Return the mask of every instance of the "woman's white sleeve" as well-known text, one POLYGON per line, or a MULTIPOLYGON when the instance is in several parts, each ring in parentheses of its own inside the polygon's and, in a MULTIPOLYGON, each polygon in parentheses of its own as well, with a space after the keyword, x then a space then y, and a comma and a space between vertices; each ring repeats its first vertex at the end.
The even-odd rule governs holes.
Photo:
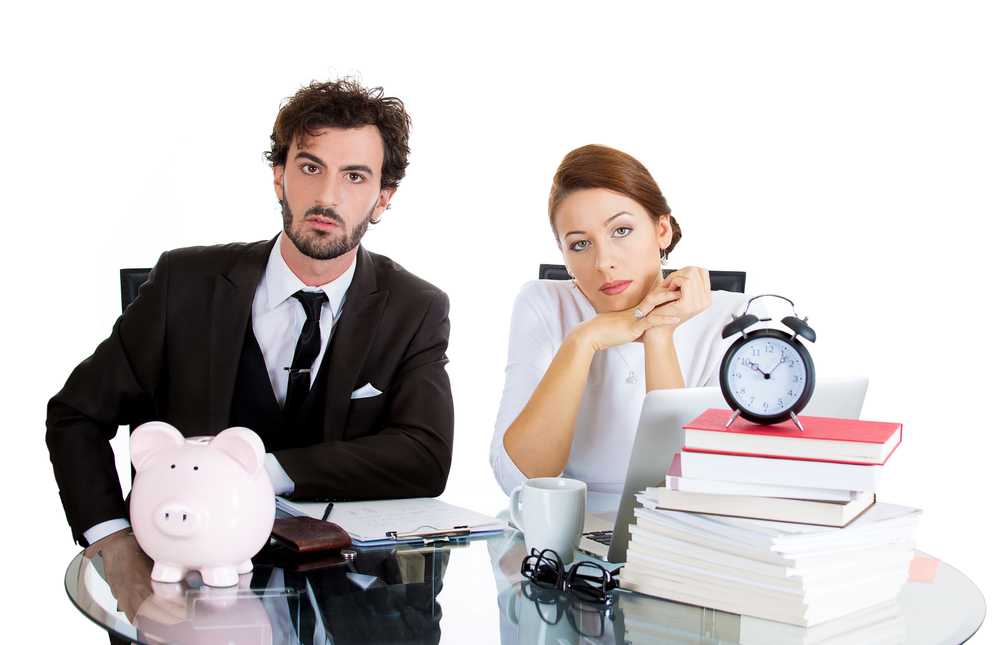
POLYGON ((549 300, 549 295, 540 283, 532 282, 525 285, 515 300, 512 312, 508 348, 508 358, 505 370, 505 381, 490 451, 490 461, 497 481, 506 494, 527 479, 514 463, 503 446, 503 438, 507 429, 523 409, 541 380, 562 341, 553 338, 556 321, 555 308, 549 300))

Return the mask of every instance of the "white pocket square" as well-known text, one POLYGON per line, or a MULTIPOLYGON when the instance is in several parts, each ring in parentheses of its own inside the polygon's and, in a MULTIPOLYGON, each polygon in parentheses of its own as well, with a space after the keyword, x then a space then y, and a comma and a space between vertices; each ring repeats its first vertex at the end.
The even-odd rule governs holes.
POLYGON ((374 387, 369 383, 351 393, 351 399, 371 398, 382 394, 382 392, 374 387))

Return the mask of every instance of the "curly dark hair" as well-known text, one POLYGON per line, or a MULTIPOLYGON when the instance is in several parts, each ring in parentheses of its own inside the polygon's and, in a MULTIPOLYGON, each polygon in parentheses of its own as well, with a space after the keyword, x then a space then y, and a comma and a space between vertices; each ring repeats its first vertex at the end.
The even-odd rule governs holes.
POLYGON ((681 230, 658 185, 644 165, 632 156, 608 146, 590 144, 576 149, 568 153, 561 162, 554 176, 550 194, 548 209, 550 224, 555 234, 555 212, 564 199, 579 191, 597 188, 604 189, 628 197, 643 206, 655 223, 662 217, 668 217, 672 230, 672 238, 668 247, 661 250, 661 256, 665 259, 681 239, 681 230))
POLYGON ((367 89, 351 76, 333 81, 322 82, 314 81, 301 89, 285 101, 278 113, 271 136, 271 150, 265 152, 264 156, 272 167, 284 165, 292 143, 301 146, 307 136, 314 136, 323 128, 351 129, 371 125, 377 128, 382 139, 384 156, 381 172, 381 189, 396 189, 404 176, 410 150, 408 144, 411 121, 400 99, 385 96, 382 87, 367 89))

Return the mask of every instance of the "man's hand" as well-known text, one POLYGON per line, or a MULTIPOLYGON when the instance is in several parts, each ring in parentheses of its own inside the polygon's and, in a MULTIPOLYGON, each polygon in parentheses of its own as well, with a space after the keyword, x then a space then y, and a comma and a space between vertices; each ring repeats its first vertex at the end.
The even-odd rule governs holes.
POLYGON ((182 583, 163 583, 153 582, 153 591, 137 609, 135 619, 132 619, 132 623, 143 630, 155 634, 158 626, 170 626, 183 622, 187 619, 186 612, 186 600, 184 591, 187 586, 182 583))
POLYGON ((92 559, 98 554, 102 556, 105 574, 105 579, 118 603, 118 610, 124 612, 130 622, 134 622, 137 610, 146 598, 152 594, 151 577, 152 561, 140 548, 131 531, 131 527, 112 534, 92 544, 84 552, 85 557, 92 559))

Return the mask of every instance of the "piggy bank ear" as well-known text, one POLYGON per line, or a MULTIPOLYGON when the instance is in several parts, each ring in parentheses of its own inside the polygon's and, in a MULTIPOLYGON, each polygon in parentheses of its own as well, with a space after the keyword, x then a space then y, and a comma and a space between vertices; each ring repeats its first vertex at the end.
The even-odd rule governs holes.
POLYGON ((141 425, 132 432, 129 441, 130 458, 137 472, 141 471, 153 454, 167 448, 182 444, 185 440, 181 433, 173 426, 164 422, 152 421, 141 425))
POLYGON ((251 477, 256 477, 264 466, 265 451, 263 443, 259 436, 253 431, 244 427, 234 427, 223 431, 213 438, 210 444, 212 448, 218 449, 237 460, 249 473, 251 477))

